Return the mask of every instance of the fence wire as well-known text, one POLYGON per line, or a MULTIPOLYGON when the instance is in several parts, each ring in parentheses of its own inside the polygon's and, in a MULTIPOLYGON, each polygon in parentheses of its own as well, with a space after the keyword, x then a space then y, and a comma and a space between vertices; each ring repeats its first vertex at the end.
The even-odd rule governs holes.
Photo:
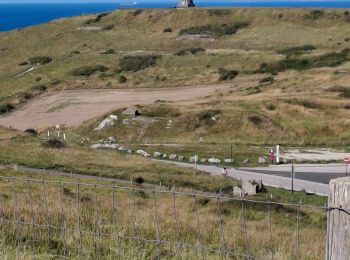
POLYGON ((324 259, 324 253, 327 207, 308 205, 254 200, 227 196, 199 194, 186 192, 146 189, 139 186, 125 187, 104 184, 42 180, 17 177, 0 177, 1 188, 0 193, 1 255, 6 258, 23 259, 61 258, 66 259, 124 259, 128 258, 145 259, 290 259, 324 259), (316 213, 323 221, 315 221, 309 216, 309 212, 316 213))

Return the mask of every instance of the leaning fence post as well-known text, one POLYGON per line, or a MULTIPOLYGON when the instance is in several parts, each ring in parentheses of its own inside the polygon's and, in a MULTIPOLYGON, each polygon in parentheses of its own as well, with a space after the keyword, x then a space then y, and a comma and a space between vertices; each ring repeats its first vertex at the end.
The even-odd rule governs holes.
POLYGON ((350 178, 339 178, 330 181, 330 192, 328 200, 328 209, 326 251, 326 260, 344 260, 349 259, 350 251, 350 229, 348 228, 350 225, 350 178))

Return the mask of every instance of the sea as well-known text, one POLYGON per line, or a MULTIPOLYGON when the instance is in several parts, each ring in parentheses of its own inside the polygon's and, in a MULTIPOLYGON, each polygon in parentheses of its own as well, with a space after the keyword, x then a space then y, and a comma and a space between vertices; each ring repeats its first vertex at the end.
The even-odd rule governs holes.
MULTIPOLYGON (((173 1, 158 3, 139 3, 130 1, 130 4, 106 3, 51 3, 47 4, 39 3, 20 3, 16 4, 10 3, 0 3, 0 32, 18 29, 43 23, 64 17, 76 16, 78 15, 96 13, 111 11, 116 9, 137 8, 174 8, 178 2, 173 0, 173 1)), ((259 0, 259 1, 250 0, 242 1, 217 1, 199 0, 195 2, 198 7, 247 7, 252 8, 256 7, 263 8, 270 8, 274 7, 287 8, 350 8, 350 0, 333 0, 329 1, 325 0, 308 0, 268 1, 259 0)))

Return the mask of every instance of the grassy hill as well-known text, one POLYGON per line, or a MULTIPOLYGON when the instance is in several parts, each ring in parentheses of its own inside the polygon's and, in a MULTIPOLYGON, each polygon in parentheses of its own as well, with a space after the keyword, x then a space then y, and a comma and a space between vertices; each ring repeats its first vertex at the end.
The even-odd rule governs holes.
MULTIPOLYGON (((350 68, 348 47, 350 47, 350 14, 345 10, 279 9, 187 9, 183 10, 169 9, 149 10, 120 10, 106 14, 83 16, 60 20, 26 29, 2 33, 0 39, 0 111, 5 112, 47 91, 67 89, 94 88, 115 88, 168 87, 226 82, 233 85, 231 90, 224 93, 217 93, 204 99, 179 104, 167 104, 161 103, 141 108, 145 113, 175 122, 172 129, 165 131, 163 121, 152 125, 141 134, 113 129, 98 135, 114 134, 123 139, 137 138, 140 142, 145 139, 157 142, 196 142, 202 137, 209 142, 232 142, 246 144, 273 144, 277 142, 288 145, 317 145, 342 146, 349 141, 349 115, 348 84, 350 68), (197 35, 206 35, 204 39, 196 39, 197 35), (19 74, 33 67, 33 71, 19 74), (212 117, 217 119, 212 123, 212 117)), ((82 134, 91 134, 90 122, 87 129, 81 128, 82 134)))

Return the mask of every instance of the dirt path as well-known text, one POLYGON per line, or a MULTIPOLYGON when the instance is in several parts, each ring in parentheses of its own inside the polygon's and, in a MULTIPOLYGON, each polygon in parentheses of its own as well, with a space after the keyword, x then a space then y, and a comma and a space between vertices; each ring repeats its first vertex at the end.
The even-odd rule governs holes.
POLYGON ((12 127, 16 129, 23 130, 30 128, 40 129, 58 124, 69 126, 77 126, 85 121, 106 113, 111 110, 140 104, 150 104, 157 100, 174 101, 190 100, 198 97, 205 96, 214 91, 228 89, 230 85, 206 85, 204 86, 173 88, 162 89, 116 90, 80 90, 56 92, 45 95, 37 99, 5 117, 0 117, 0 125, 7 127, 12 127))

